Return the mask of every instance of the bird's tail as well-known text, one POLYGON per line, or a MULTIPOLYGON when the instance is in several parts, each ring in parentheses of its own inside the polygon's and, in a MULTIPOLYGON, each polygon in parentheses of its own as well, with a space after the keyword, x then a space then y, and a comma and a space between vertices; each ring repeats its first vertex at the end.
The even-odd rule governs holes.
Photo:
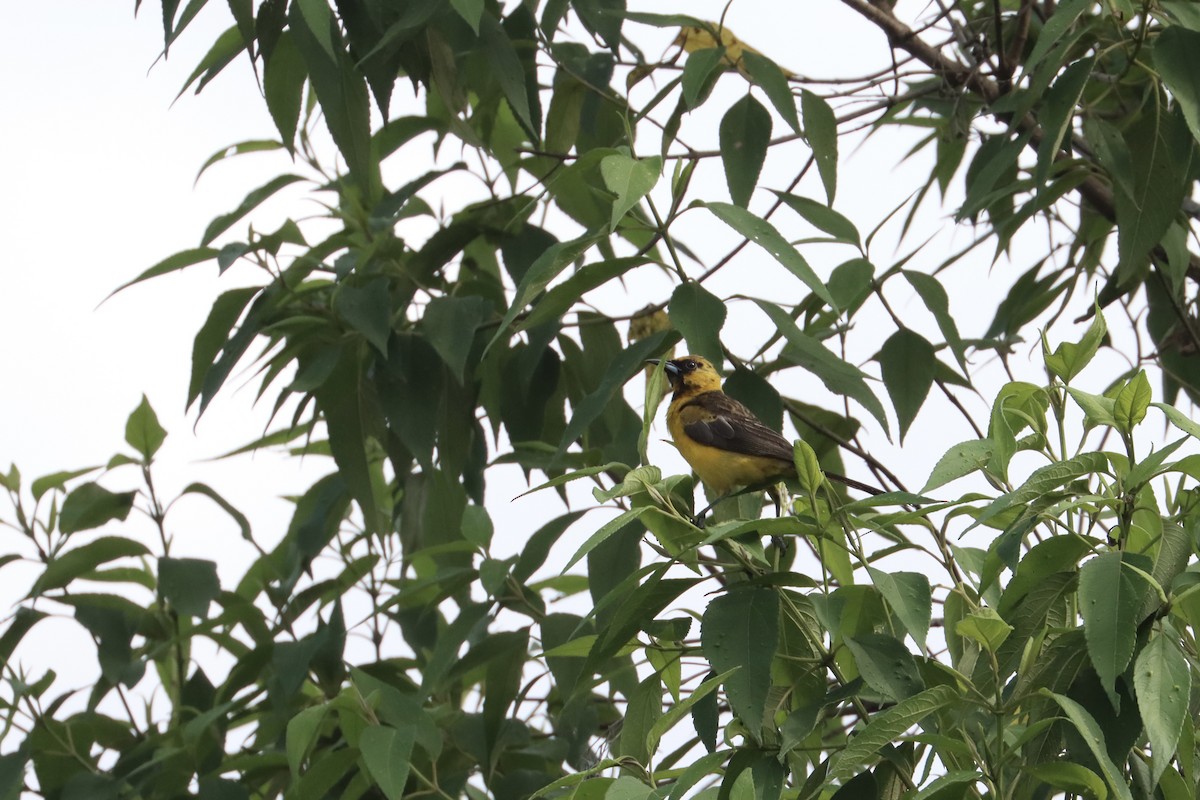
POLYGON ((825 472, 826 477, 833 481, 840 483, 846 486, 875 496, 885 494, 884 490, 878 488, 839 474, 831 472, 825 472))

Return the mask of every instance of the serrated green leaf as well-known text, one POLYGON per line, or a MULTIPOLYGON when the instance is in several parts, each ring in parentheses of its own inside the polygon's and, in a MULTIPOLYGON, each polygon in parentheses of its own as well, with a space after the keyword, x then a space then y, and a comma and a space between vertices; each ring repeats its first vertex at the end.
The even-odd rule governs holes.
POLYGON ((957 688, 940 684, 904 700, 884 711, 873 715, 869 723, 850 739, 844 749, 830 758, 828 774, 831 779, 844 780, 857 774, 861 767, 869 763, 880 749, 891 743, 927 716, 944 707, 960 700, 957 688))
POLYGON ((284 145, 289 151, 293 150, 303 99, 303 90, 307 75, 305 64, 291 32, 286 30, 281 32, 264 64, 263 81, 263 95, 269 112, 284 145))
POLYGON ((1165 27, 1154 40, 1153 53, 1154 65, 1166 86, 1181 109, 1194 138, 1200 141, 1200 88, 1196 85, 1195 76, 1200 73, 1200 32, 1176 25, 1165 27))
POLYGON ((950 482, 984 468, 992 459, 993 443, 987 438, 962 442, 949 448, 936 464, 920 493, 925 494, 950 482))
POLYGON ((1079 585, 1079 604, 1090 658, 1098 676, 1114 707, 1117 708, 1116 678, 1123 673, 1133 654, 1138 620, 1137 616, 1149 587, 1148 582, 1138 571, 1127 567, 1120 552, 1108 552, 1087 561, 1080 570, 1079 585))
POLYGON ((248 193, 239 206, 232 211, 214 218, 207 227, 201 241, 202 247, 206 247, 235 223, 260 205, 266 200, 284 188, 295 183, 305 180, 302 176, 289 174, 277 176, 261 186, 248 193))
POLYGON ((704 612, 701 631, 701 648, 713 669, 725 673, 735 670, 725 682, 726 694, 735 713, 744 721, 751 736, 757 741, 767 714, 767 699, 771 683, 770 666, 774 657, 779 635, 779 598, 775 591, 758 587, 737 587, 712 601, 704 612))
POLYGON ((1043 689, 1042 694, 1054 700, 1064 711, 1069 719, 1079 732, 1100 768, 1105 781, 1116 796, 1122 800, 1133 800, 1129 785, 1121 769, 1113 762, 1108 753, 1103 732, 1093 716, 1081 705, 1071 698, 1043 689))
POLYGON ((911 653, 895 638, 886 634, 863 633, 845 638, 845 643, 853 654, 858 671, 868 686, 893 701, 900 701, 923 690, 925 686, 916 662, 911 653))
POLYGON ((909 572, 887 572, 871 567, 867 567, 873 583, 899 618, 917 645, 924 650, 931 619, 932 609, 932 591, 928 578, 921 573, 909 572))
POLYGON ((1139 711, 1150 741, 1153 757, 1151 785, 1155 785, 1170 763, 1188 714, 1191 686, 1191 673, 1187 660, 1181 651, 1174 635, 1167 636, 1168 629, 1155 631, 1137 658, 1134 670, 1134 683, 1139 711))
POLYGON ((1144 419, 1153 395, 1144 369, 1140 371, 1124 386, 1119 390, 1114 400, 1114 406, 1113 413, 1119 430, 1128 434, 1144 419))

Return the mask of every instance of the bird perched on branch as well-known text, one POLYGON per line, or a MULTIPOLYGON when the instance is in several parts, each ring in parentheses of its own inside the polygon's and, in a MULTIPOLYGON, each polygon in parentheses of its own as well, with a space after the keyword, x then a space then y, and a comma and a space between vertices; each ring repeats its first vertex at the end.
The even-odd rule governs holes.
MULTIPOLYGON (((665 362, 664 369, 673 391, 667 414, 668 429, 678 450, 703 482, 720 498, 729 495, 738 489, 761 486, 769 492, 779 509, 780 499, 773 482, 796 476, 792 443, 764 423, 748 407, 722 392, 720 375, 707 359, 695 354, 665 362)), ((864 492, 875 495, 883 493, 879 489, 834 473, 825 473, 828 478, 864 492)))

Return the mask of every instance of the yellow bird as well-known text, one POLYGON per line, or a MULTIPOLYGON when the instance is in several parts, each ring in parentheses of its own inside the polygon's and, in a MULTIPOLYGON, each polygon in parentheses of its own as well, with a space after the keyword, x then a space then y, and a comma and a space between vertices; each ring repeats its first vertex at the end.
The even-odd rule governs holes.
MULTIPOLYGON (((664 368, 674 392, 667 413, 668 429, 678 450, 703 482, 718 496, 726 496, 740 488, 764 486, 779 505, 777 490, 766 484, 796 476, 792 443, 764 423, 748 407, 722 392, 720 375, 707 359, 695 354, 665 362, 664 368)), ((882 494, 881 490, 834 473, 825 473, 828 478, 871 494, 882 494)))

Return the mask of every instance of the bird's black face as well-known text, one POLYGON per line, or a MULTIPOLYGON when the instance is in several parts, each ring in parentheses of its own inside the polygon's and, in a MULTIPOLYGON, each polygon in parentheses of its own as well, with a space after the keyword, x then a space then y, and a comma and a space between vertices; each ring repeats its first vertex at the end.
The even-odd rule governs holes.
MULTIPOLYGON (((664 371, 673 390, 678 390, 693 383, 709 385, 708 375, 715 379, 719 388, 719 378, 713 366, 705 359, 698 356, 690 355, 680 358, 666 361, 664 365, 664 371), (689 381, 689 376, 694 376, 705 379, 689 381)), ((649 363, 659 364, 659 359, 653 359, 649 363)))

